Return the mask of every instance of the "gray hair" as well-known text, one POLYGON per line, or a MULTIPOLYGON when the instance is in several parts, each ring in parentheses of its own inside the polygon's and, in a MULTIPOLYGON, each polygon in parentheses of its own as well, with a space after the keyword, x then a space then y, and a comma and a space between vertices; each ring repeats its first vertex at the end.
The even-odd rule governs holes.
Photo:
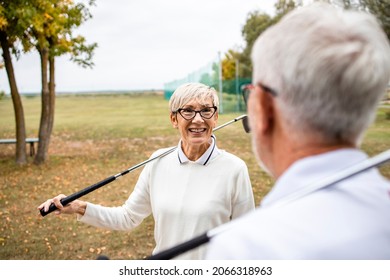
POLYGON ((283 121, 295 132, 298 137, 308 132, 318 134, 326 140, 332 142, 344 142, 358 144, 366 128, 371 124, 374 119, 378 103, 385 92, 390 76, 390 51, 389 42, 375 17, 367 13, 335 9, 329 5, 319 3, 294 10, 283 18, 279 23, 265 31, 256 41, 252 51, 253 73, 253 84, 261 83, 275 90, 278 94, 274 101, 283 113, 283 121))
POLYGON ((193 100, 197 101, 201 104, 205 104, 209 98, 211 99, 213 106, 219 106, 219 102, 218 95, 215 89, 211 87, 201 83, 187 83, 178 87, 174 92, 170 99, 169 103, 169 107, 171 112, 175 112, 183 106, 193 100))

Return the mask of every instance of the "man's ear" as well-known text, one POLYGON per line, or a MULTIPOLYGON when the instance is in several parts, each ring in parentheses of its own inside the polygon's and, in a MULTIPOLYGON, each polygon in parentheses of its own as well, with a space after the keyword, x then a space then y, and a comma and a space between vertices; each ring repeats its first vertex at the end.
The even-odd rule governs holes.
POLYGON ((178 124, 177 115, 176 113, 172 113, 171 111, 170 116, 170 118, 172 125, 174 128, 178 128, 178 124))
POLYGON ((259 111, 260 117, 259 115, 258 122, 259 128, 261 133, 266 134, 270 133, 273 131, 274 127, 275 108, 273 107, 275 106, 274 101, 274 97, 260 87, 256 88, 261 92, 258 92, 259 100, 258 99, 259 105, 259 111))

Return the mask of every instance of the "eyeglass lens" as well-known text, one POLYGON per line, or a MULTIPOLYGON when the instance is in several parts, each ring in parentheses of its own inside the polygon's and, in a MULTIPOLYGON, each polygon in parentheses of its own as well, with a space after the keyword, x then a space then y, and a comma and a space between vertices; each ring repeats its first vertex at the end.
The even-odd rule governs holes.
POLYGON ((209 119, 215 114, 216 110, 216 108, 214 107, 207 107, 200 110, 194 110, 190 108, 183 108, 178 110, 178 111, 182 117, 188 120, 193 119, 196 115, 196 113, 199 113, 202 118, 209 119))

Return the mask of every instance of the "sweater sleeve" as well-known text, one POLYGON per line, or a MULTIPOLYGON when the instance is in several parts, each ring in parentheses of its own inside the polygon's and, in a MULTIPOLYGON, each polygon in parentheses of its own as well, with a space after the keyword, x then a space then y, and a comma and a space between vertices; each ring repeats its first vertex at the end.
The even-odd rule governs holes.
POLYGON ((78 220, 85 223, 96 227, 117 230, 131 230, 140 224, 143 220, 145 218, 151 214, 152 210, 151 210, 149 190, 149 182, 150 166, 146 165, 144 169, 141 173, 133 192, 131 193, 129 197, 123 205, 118 207, 106 207, 94 204, 88 202, 84 216, 78 216, 78 220))
POLYGON ((237 173, 236 180, 235 188, 232 193, 232 214, 231 219, 234 219, 242 215, 255 209, 254 199, 252 187, 248 171, 246 164, 242 161, 239 169, 237 173))

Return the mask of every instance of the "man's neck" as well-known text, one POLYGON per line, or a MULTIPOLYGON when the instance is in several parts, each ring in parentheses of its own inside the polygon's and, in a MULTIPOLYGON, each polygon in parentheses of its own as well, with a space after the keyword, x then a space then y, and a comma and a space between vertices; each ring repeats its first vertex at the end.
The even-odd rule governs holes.
POLYGON ((349 148, 356 148, 354 145, 345 143, 337 143, 335 144, 323 143, 316 141, 305 141, 305 143, 285 143, 284 145, 280 144, 274 147, 282 147, 276 151, 275 151, 273 159, 274 165, 274 175, 277 179, 279 177, 295 162, 306 157, 317 155, 328 152, 340 149, 349 148))

